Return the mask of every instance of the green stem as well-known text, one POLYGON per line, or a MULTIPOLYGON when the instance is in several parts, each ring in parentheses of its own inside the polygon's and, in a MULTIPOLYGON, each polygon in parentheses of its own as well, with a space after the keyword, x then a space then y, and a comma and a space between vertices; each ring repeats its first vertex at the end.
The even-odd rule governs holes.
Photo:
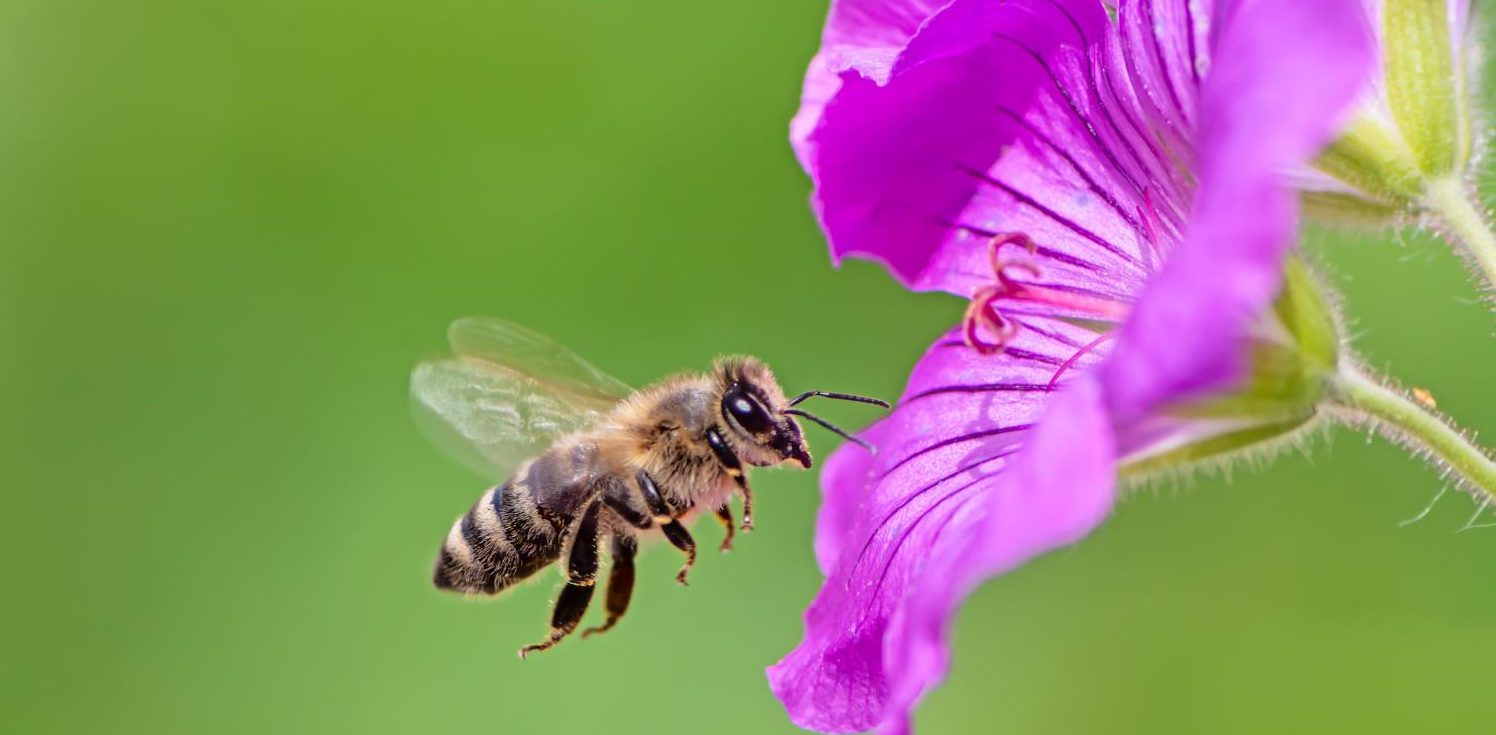
POLYGON ((1496 500, 1496 464, 1485 450, 1470 441, 1447 421, 1399 391, 1369 376, 1354 366, 1343 363, 1331 381, 1332 400, 1359 422, 1371 424, 1386 437, 1421 455, 1426 455, 1438 465, 1448 470, 1458 484, 1481 495, 1485 502, 1496 500))
POLYGON ((1430 182, 1427 187, 1425 205, 1439 220, 1447 234, 1464 247, 1484 274, 1488 287, 1496 287, 1496 235, 1492 232, 1485 216, 1463 184, 1457 178, 1449 177, 1430 182))

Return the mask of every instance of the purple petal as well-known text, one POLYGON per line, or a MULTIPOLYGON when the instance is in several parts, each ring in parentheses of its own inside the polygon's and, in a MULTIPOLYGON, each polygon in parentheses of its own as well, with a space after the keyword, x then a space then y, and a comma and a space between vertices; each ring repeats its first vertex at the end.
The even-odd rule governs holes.
MULTIPOLYGON (((845 549, 846 539, 856 522, 861 503, 874 479, 871 474, 875 456, 853 443, 845 443, 831 454, 824 464, 820 478, 823 495, 823 500, 817 519, 815 538, 815 554, 822 573, 829 576, 845 549)), ((873 432, 869 430, 865 435, 870 437, 873 432)))
MULTIPOLYGON (((1149 189, 1149 171, 1168 158, 1116 110, 1109 109, 1090 72, 1109 23, 1100 4, 1086 0, 1017 0, 1007 3, 957 0, 928 21, 899 57, 884 84, 848 73, 812 136, 808 166, 817 187, 814 201, 836 258, 854 254, 884 263, 906 285, 921 290, 942 289, 964 296, 993 279, 980 241, 994 232, 1026 232, 1043 247, 1061 256, 1044 261, 1045 282, 1116 294, 1141 284, 1151 252, 1140 217, 1149 189)), ((1167 191, 1152 193, 1167 206, 1167 191)))
MULTIPOLYGON (((836 453, 824 477, 826 500, 819 520, 817 554, 829 577, 806 615, 806 636, 800 646, 769 671, 771 685, 797 725, 824 731, 853 731, 902 722, 908 705, 945 670, 939 635, 929 639, 931 608, 915 607, 939 598, 952 607, 979 578, 1074 538, 1103 516, 1110 499, 1109 479, 1102 490, 1072 487, 1063 492, 1040 492, 1041 485, 1009 482, 1006 467, 1021 443, 1038 447, 1018 479, 1054 478, 1066 468, 1080 469, 1079 482, 1090 482, 1089 469, 1075 467, 1076 455, 1059 455, 1052 449, 1082 442, 1100 452, 1110 452, 1109 425, 1093 411, 1071 405, 1098 406, 1093 389, 1082 392, 1087 398, 1060 402, 1047 422, 1055 425, 1030 437, 1029 429, 1053 393, 1049 384, 1060 364, 1093 334, 1061 322, 1034 323, 1003 356, 984 357, 963 346, 955 330, 941 339, 922 358, 896 411, 862 435, 880 448, 874 457, 854 447, 836 453), (953 531, 977 522, 1001 535, 975 548, 972 533, 953 531), (925 568, 936 562, 951 565, 933 588, 925 568)), ((1083 357, 1080 369, 1100 356, 1083 357)), ((1110 464, 1098 476, 1110 478, 1110 464)))
POLYGON ((1007 472, 966 516, 957 519, 944 533, 961 543, 938 545, 922 570, 906 607, 893 621, 883 647, 887 668, 895 673, 879 731, 903 735, 911 731, 912 710, 924 694, 946 676, 949 657, 947 639, 951 620, 960 602, 985 579, 1018 567, 1038 554, 1080 540, 1104 520, 1114 503, 1116 446, 1097 382, 1081 378, 1057 396, 1007 472))
POLYGON ((1250 323, 1264 311, 1279 288, 1282 259, 1294 243, 1295 201, 1281 174, 1305 163, 1329 138, 1363 86, 1371 58, 1370 35, 1358 3, 1345 0, 1264 0, 1224 3, 1217 8, 1212 68, 1203 85, 1196 145, 1199 157, 1199 183, 1188 233, 1138 302, 1104 371, 1104 386, 1116 422, 1134 421, 1165 403, 1227 386, 1240 376, 1245 356, 1242 346, 1250 323))
POLYGON ((1450 25, 1451 37, 1456 48, 1467 42, 1466 35, 1470 4, 1469 0, 1447 0, 1447 9, 1450 25))
POLYGON ((791 141, 803 164, 809 168, 809 136, 819 122, 823 108, 840 86, 840 74, 850 71, 881 84, 885 81, 895 59, 920 26, 940 8, 947 4, 948 0, 905 0, 901 1, 863 0, 835 0, 831 6, 823 33, 821 48, 808 67, 802 95, 801 106, 791 123, 791 141))
POLYGON ((1208 45, 1204 31, 1214 4, 1207 0, 1133 0, 1118 7, 1120 64, 1113 71, 1125 70, 1152 130, 1176 150, 1188 150, 1197 112, 1198 90, 1208 64, 1208 45))

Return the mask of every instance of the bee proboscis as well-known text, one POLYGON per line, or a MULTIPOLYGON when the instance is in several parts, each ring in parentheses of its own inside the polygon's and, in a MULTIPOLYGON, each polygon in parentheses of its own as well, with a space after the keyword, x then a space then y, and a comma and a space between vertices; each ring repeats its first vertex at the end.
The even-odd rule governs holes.
POLYGON ((419 410, 470 459, 506 480, 485 492, 452 526, 439 552, 432 579, 438 588, 491 596, 564 558, 566 582, 555 605, 547 638, 520 650, 520 656, 554 646, 578 626, 593 595, 603 542, 607 542, 611 558, 603 624, 583 632, 584 637, 611 629, 626 612, 632 592, 638 537, 659 534, 686 556, 676 580, 685 585, 696 556, 696 544, 686 526, 703 510, 712 512, 727 529, 722 549, 731 547, 735 526, 729 502, 736 493, 743 501, 742 531, 752 529, 752 496, 745 469, 791 463, 808 469, 813 462, 797 419, 806 418, 852 441, 862 441, 796 406, 808 398, 823 397, 889 406, 879 399, 813 390, 788 400, 767 365, 752 357, 719 358, 709 373, 676 375, 635 391, 550 340, 522 326, 494 318, 470 317, 455 321, 448 332, 454 356, 422 363, 412 373, 412 394, 419 410))

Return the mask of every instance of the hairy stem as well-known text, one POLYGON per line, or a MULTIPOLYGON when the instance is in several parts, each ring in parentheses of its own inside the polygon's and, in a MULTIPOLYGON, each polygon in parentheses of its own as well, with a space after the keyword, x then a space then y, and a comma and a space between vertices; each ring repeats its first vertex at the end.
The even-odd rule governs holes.
POLYGON ((1353 422, 1369 424, 1388 439, 1402 445, 1446 471, 1456 484, 1480 496, 1485 503, 1496 499, 1496 465, 1487 451, 1472 442, 1446 419, 1402 392, 1368 375, 1353 365, 1342 363, 1331 382, 1331 398, 1353 422))
POLYGON ((1491 230, 1488 220, 1474 199, 1474 195, 1456 178, 1449 177, 1430 182, 1427 187, 1425 205, 1430 213, 1437 218, 1440 226, 1447 236, 1464 247, 1471 258, 1479 267, 1485 277, 1487 288, 1496 288, 1496 235, 1491 230))

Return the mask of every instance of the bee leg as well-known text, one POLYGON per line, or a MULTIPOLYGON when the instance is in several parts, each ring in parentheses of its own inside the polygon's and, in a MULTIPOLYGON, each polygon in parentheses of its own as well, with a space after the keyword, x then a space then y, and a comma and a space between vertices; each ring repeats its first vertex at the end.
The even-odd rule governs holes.
POLYGON ((605 506, 626 523, 638 529, 649 529, 654 525, 650 513, 641 512, 627 503, 616 498, 604 496, 603 501, 605 506))
POLYGON ((723 525, 725 530, 725 536, 720 546, 720 551, 725 552, 731 551, 735 532, 733 515, 730 506, 725 504, 716 510, 716 516, 723 525))
POLYGON ((752 518, 752 512, 753 500, 751 492, 745 478, 741 476, 737 477, 740 492, 743 498, 743 518, 741 530, 745 532, 749 532, 753 530, 754 526, 752 518))
POLYGON ((728 445, 715 426, 708 429, 705 434, 708 443, 727 474, 733 478, 744 500, 744 515, 741 529, 746 532, 753 530, 752 511, 753 499, 741 461, 728 445))
POLYGON ((686 560, 677 575, 676 580, 682 586, 688 586, 687 577, 696 560, 696 546, 693 538, 687 529, 680 522, 671 520, 671 522, 662 526, 666 538, 677 548, 686 554, 686 560))
POLYGON ((585 613, 593 593, 598 565, 599 529, 598 518, 600 501, 594 500, 585 510, 574 539, 567 563, 568 582, 561 592, 553 612, 550 634, 546 640, 520 649, 519 655, 522 659, 532 652, 545 650, 555 645, 575 629, 585 613))
POLYGON ((625 613, 629 605, 634 584, 635 574, 634 559, 637 547, 633 538, 619 537, 613 540, 611 550, 612 561, 606 594, 606 606, 607 618, 603 625, 590 628, 583 631, 582 635, 584 639, 594 634, 601 633, 611 629, 625 613))
POLYGON ((696 560, 696 545, 689 531, 671 515, 656 484, 646 471, 640 469, 636 476, 639 488, 657 523, 670 543, 686 554, 687 559, 677 576, 677 582, 684 586, 688 584, 687 577, 696 560))

